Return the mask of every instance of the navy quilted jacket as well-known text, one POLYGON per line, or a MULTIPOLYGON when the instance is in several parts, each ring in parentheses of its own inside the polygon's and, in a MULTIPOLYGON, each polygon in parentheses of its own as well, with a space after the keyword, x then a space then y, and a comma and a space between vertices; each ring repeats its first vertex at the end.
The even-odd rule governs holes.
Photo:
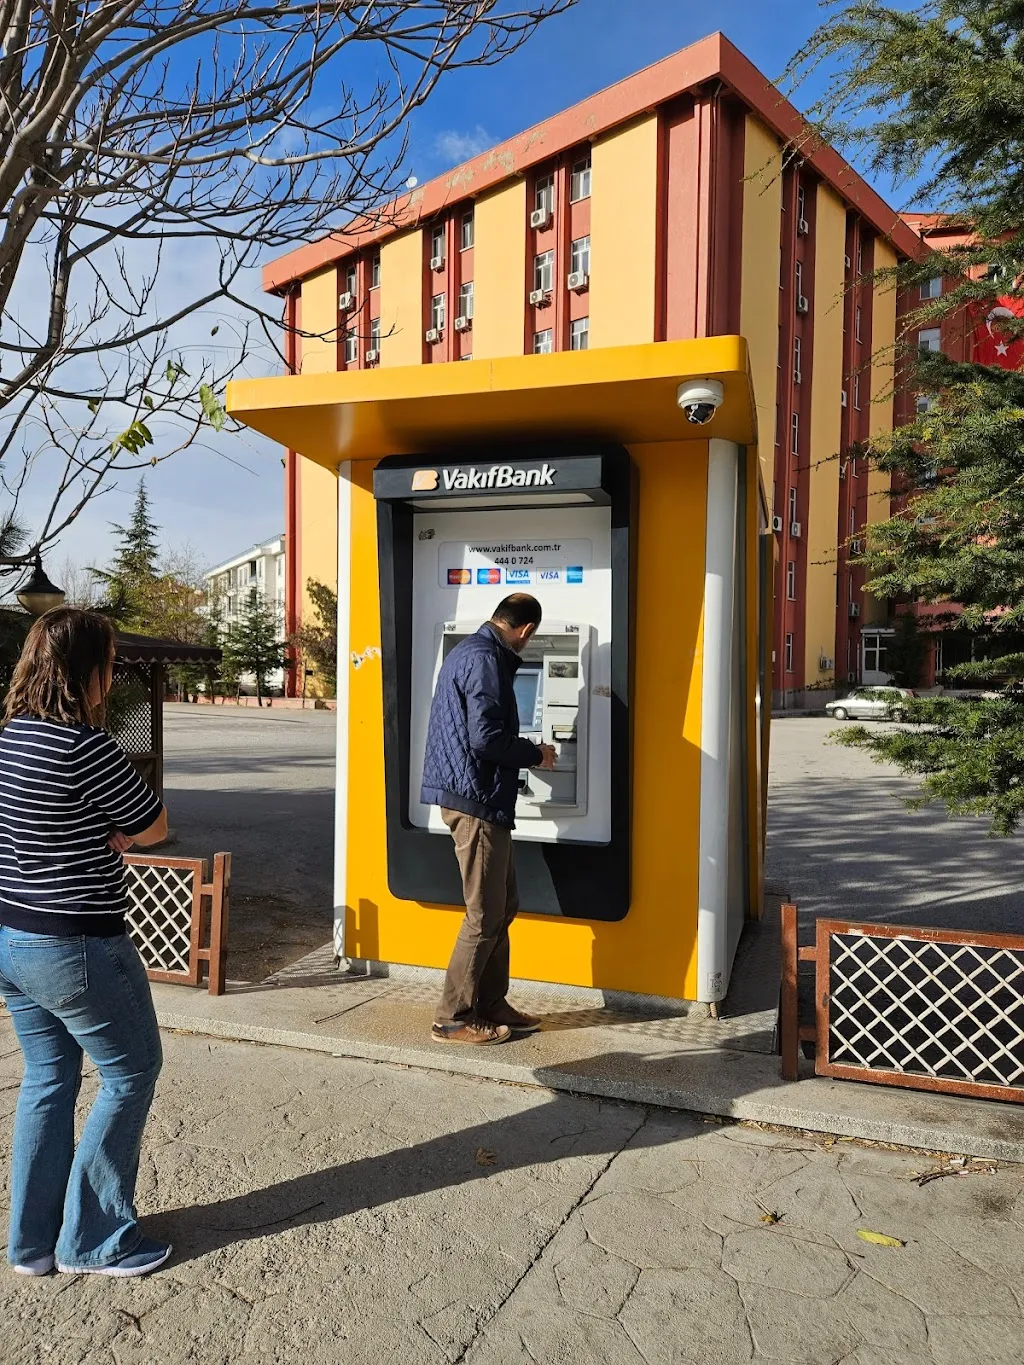
POLYGON ((441 667, 431 709, 427 736, 421 796, 422 802, 464 812, 501 826, 513 829, 519 770, 537 765, 543 757, 535 744, 519 736, 518 711, 512 683, 520 662, 518 655, 504 644, 492 626, 486 624, 451 650, 441 667))

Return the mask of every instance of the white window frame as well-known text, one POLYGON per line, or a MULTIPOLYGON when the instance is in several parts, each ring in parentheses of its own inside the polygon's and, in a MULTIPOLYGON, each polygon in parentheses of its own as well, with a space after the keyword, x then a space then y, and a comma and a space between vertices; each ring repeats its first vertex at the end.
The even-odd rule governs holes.
POLYGON ((802 340, 799 336, 794 338, 793 367, 794 382, 798 383, 802 383, 802 340))
POLYGON ((570 202, 575 203, 591 197, 592 169, 592 155, 588 153, 574 161, 570 175, 570 202))
POLYGON ((570 320, 570 349, 576 351, 589 349, 589 315, 582 318, 570 320), (577 344, 582 340, 583 344, 577 344))
POLYGON ((789 674, 793 672, 793 637, 792 633, 786 633, 784 639, 784 669, 785 673, 789 674))
POLYGON ((475 244, 475 213, 473 209, 462 212, 460 223, 460 249, 464 251, 473 248, 475 244))
POLYGON ((379 350, 380 346, 381 328, 381 320, 379 316, 370 319, 370 323, 369 340, 371 348, 379 350))
POLYGON ((534 289, 549 293, 553 291, 554 271, 554 252, 552 248, 535 255, 534 262, 534 289))
POLYGON ((357 267, 354 263, 346 267, 345 276, 345 292, 351 293, 354 299, 357 295, 358 276, 357 267))
POLYGON ((855 339, 859 344, 862 340, 862 309, 860 305, 855 305, 855 339))
POLYGON ((920 300, 928 300, 941 297, 943 290, 943 281, 942 276, 935 276, 921 283, 919 291, 920 300))
POLYGON ((918 351, 926 353, 941 353, 941 328, 937 326, 923 329, 918 332, 918 351))
POLYGON ((792 601, 796 601, 796 562, 792 560, 787 561, 786 578, 787 600, 792 601))
POLYGON ((431 327, 443 333, 445 327, 446 305, 446 295, 442 292, 431 297, 431 327))
POLYGON ((555 183, 554 176, 550 174, 538 178, 535 183, 534 190, 534 207, 536 211, 546 210, 549 215, 553 215, 555 200, 555 183))
POLYGON ((793 412, 791 416, 791 447, 790 454, 793 456, 799 456, 800 433, 799 412, 793 412))
POLYGON ((853 404, 855 410, 860 410, 861 406, 860 395, 860 377, 859 373, 855 373, 853 377, 853 404))
POLYGON ((474 281, 466 281, 460 285, 458 300, 458 314, 472 320, 474 314, 474 281))
POLYGON ((798 182, 797 189, 797 216, 798 220, 806 218, 806 189, 804 185, 798 182))
POLYGON ((431 229, 431 247, 430 251, 431 259, 440 258, 443 264, 446 260, 446 233, 444 225, 436 226, 431 229))
POLYGON ((571 241, 570 252, 570 272, 580 271, 589 276, 590 272, 590 234, 589 233, 571 241))
POLYGON ((553 353, 553 330, 549 328, 535 332, 533 339, 533 354, 548 354, 553 353))
POLYGON ((789 490, 788 499, 788 505, 789 519, 790 523, 797 522, 799 518, 797 513, 798 509, 798 489, 792 485, 789 490))
POLYGON ((358 357, 358 331, 354 328, 348 328, 344 335, 344 359, 346 365, 357 363, 358 357))
POLYGON ((380 252, 376 252, 371 258, 370 285, 370 289, 379 288, 380 284, 381 268, 381 256, 380 252))

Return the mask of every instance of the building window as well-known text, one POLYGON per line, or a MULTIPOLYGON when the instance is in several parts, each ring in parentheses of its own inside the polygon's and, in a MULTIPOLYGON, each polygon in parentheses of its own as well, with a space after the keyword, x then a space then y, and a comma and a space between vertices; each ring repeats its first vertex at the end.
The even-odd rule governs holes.
POLYGON ((798 337, 794 339, 794 349, 793 372, 794 382, 798 383, 802 383, 802 370, 801 366, 802 358, 802 340, 798 337))
POLYGON ((356 362, 358 353, 358 336, 355 329, 349 329, 345 332, 344 339, 344 358, 346 365, 352 364, 356 362))
POLYGON ((446 255, 445 248, 445 230, 443 225, 432 228, 431 234, 431 260, 439 261, 443 264, 446 255))
POLYGON ((789 522, 792 523, 798 521, 798 515, 797 511, 798 501, 798 491, 796 487, 791 487, 789 490, 788 500, 789 522))
POLYGON ((855 339, 858 343, 862 341, 862 308, 858 305, 855 309, 855 339))
POLYGON ((249 590, 249 605, 252 606, 256 605, 258 598, 258 589, 254 587, 249 590))
POLYGON ((786 579, 787 599, 791 601, 796 601, 796 565, 794 561, 790 560, 787 564, 786 579))
POLYGON ((798 260, 795 264, 795 284, 797 299, 803 298, 803 262, 798 260))
POLYGON ((791 452, 794 456, 799 454, 799 413, 793 412, 791 419, 791 452))
POLYGON ((570 350, 577 351, 589 349, 589 317, 572 320, 570 324, 570 350))
POLYGON ((379 353, 381 334, 381 321, 379 317, 370 319, 369 345, 371 349, 379 353))
POLYGON ((921 330, 918 334, 918 350, 926 353, 937 353, 941 351, 941 331, 940 327, 935 327, 921 330))
POLYGON ((458 306, 459 315, 468 319, 472 319, 474 315, 474 283, 470 281, 462 284, 459 291, 458 306))
POLYGON ((533 350, 534 354, 548 354, 552 352, 553 348, 553 334, 551 329, 534 332, 533 345, 533 350))
POLYGON ((475 235, 475 220, 474 211, 470 209, 462 213, 460 228, 460 249, 465 250, 474 247, 475 235))
POLYGON ((923 300, 938 298, 942 295, 942 276, 937 276, 925 281, 920 285, 920 298, 923 300))
POLYGON ((379 251, 371 257, 370 284, 371 289, 380 287, 381 263, 381 259, 379 251))
POLYGON ((802 184, 798 184, 797 191, 797 214, 798 220, 806 218, 805 210, 806 208, 806 193, 805 188, 802 184))
POLYGON ((571 242, 571 256, 570 271, 575 272, 581 272, 589 276, 590 270, 590 236, 586 235, 571 242))
POLYGON ((550 293, 553 287, 554 250, 549 250, 535 255, 534 268, 534 289, 550 293))
POLYGON ((232 616, 235 612, 236 600, 234 596, 229 594, 227 597, 227 613, 232 616))
POLYGON ((468 361, 472 360, 472 353, 467 353, 457 358, 462 361, 468 361))
POLYGON ((554 211, 554 195, 555 189, 553 176, 548 175, 538 179, 535 184, 534 206, 535 210, 545 212, 549 217, 554 211))
POLYGON ((789 633, 785 634, 784 659, 785 673, 793 673, 793 635, 789 633))
POLYGON ((258 560, 253 560, 248 562, 248 572, 250 578, 257 576, 258 570, 258 560))
POLYGON ((855 374, 853 378, 853 400, 855 409, 859 411, 861 406, 860 397, 860 374, 855 374))
POLYGON ((439 331, 443 331, 445 324, 445 295, 442 293, 432 297, 431 302, 431 327, 439 331))
POLYGON ((856 272, 859 278, 863 273, 863 242, 859 237, 856 252, 856 272))
POLYGON ((574 203, 590 197, 591 193, 591 179, 592 171, 591 156, 589 153, 573 163, 570 179, 570 201, 574 203))
POLYGON ((345 275, 345 291, 355 297, 357 292, 357 267, 353 264, 346 268, 345 275))

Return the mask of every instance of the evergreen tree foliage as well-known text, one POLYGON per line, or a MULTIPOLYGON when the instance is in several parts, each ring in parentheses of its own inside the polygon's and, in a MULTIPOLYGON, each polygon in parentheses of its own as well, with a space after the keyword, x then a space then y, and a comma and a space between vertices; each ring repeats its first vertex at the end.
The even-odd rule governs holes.
POLYGON ((104 584, 105 600, 101 607, 125 630, 147 633, 147 605, 158 577, 158 528, 151 516, 149 499, 143 478, 139 484, 131 517, 127 526, 113 526, 121 539, 109 569, 92 569, 93 574, 104 584))
POLYGON ((337 636, 338 594, 327 585, 310 577, 307 581, 307 590, 314 609, 315 622, 305 625, 289 639, 289 643, 299 651, 301 664, 310 666, 324 683, 330 695, 337 690, 337 636))
POLYGON ((276 608, 257 592, 253 592, 243 609, 238 620, 229 627, 223 640, 224 670, 225 677, 241 679, 242 675, 251 674, 255 680, 258 705, 262 706, 262 700, 267 691, 267 675, 284 664, 283 647, 276 608))
MULTIPOLYGON (((955 681, 1024 679, 1024 659, 1016 640, 1024 626, 1024 376, 1019 369, 956 363, 940 354, 916 353, 912 341, 918 329, 955 313, 967 330, 987 323, 1009 358, 1022 353, 1024 295, 1024 6, 1005 0, 930 0, 909 10, 865 0, 838 9, 791 64, 795 80, 823 64, 833 72, 825 95, 812 112, 824 137, 845 144, 870 171, 914 188, 914 206, 937 211, 974 235, 965 247, 930 253, 898 270, 898 283, 913 284, 941 275, 953 278, 954 287, 923 303, 907 320, 898 357, 899 379, 924 397, 916 421, 872 442, 869 453, 876 466, 890 472, 902 493, 890 518, 868 528, 865 555, 871 593, 906 603, 948 604, 945 627, 973 632, 982 660, 949 671, 955 681)), ((921 699, 909 708, 911 727, 895 732, 850 728, 842 738, 922 779, 920 801, 940 800, 951 813, 985 815, 994 833, 1010 834, 1024 813, 1024 705, 1019 688, 975 702, 945 698, 921 699)))

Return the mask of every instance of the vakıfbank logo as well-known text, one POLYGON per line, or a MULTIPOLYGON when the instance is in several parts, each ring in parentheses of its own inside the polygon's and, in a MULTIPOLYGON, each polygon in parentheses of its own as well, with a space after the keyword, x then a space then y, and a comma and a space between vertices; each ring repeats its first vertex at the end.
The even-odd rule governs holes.
POLYGON ((411 488, 413 492, 437 490, 438 485, 438 474, 436 470, 416 470, 413 475, 411 488))
POLYGON ((411 492, 437 491, 443 478, 444 491, 475 489, 497 489, 502 490, 511 488, 550 487, 554 485, 555 468, 544 462, 540 468, 518 468, 510 464, 494 465, 489 468, 475 467, 464 469, 458 467, 443 469, 443 476, 433 469, 416 470, 412 475, 411 492))

